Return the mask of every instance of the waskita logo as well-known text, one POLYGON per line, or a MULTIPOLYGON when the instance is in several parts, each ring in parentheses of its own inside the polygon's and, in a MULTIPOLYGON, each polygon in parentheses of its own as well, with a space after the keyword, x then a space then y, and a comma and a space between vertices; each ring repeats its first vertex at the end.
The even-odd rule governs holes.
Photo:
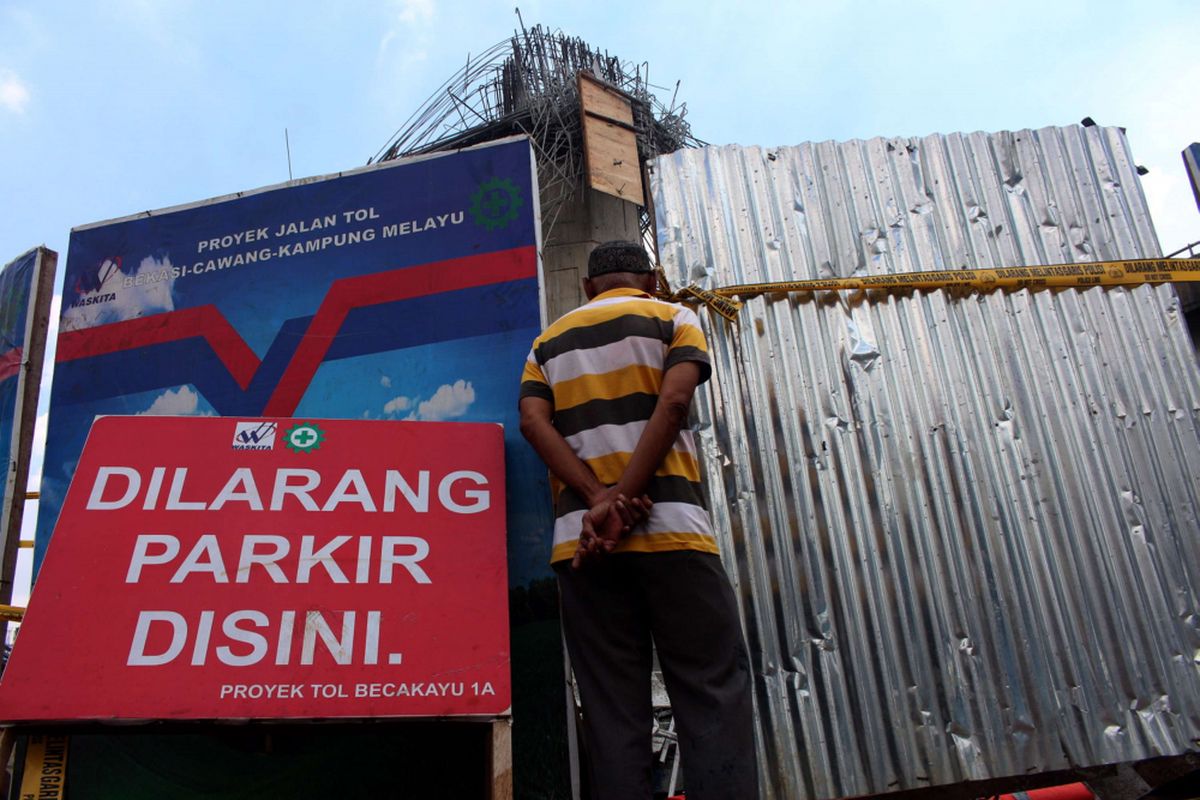
POLYGON ((101 295, 91 295, 79 298, 69 304, 69 308, 76 308, 112 302, 116 299, 116 293, 106 293, 101 295))
POLYGON ((75 299, 67 304, 67 308, 76 308, 112 302, 117 298, 115 292, 101 292, 101 290, 114 285, 121 274, 121 257, 104 258, 97 266, 83 269, 76 277, 74 285, 75 299))
POLYGON ((232 445, 234 450, 268 451, 274 448, 278 424, 273 422, 237 422, 232 445))

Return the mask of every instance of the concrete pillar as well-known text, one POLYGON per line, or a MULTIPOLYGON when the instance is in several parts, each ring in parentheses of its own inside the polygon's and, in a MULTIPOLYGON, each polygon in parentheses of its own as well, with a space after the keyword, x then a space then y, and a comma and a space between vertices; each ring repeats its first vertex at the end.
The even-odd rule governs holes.
POLYGON ((586 275, 587 257, 595 246, 603 241, 618 240, 640 241, 640 232, 638 207, 632 203, 588 188, 578 187, 572 197, 563 204, 550 236, 543 244, 543 265, 548 318, 551 322, 568 311, 582 305, 585 300, 581 282, 586 275))

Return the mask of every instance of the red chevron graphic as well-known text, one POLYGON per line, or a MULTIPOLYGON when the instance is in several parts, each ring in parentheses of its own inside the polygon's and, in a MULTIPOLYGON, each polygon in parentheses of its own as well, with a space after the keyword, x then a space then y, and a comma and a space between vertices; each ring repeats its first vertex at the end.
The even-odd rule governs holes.
MULTIPOLYGON (((356 308, 536 276, 536 250, 532 245, 509 250, 449 260, 334 281, 308 327, 263 412, 263 416, 290 416, 300 401, 348 313, 356 308)), ((205 305, 59 334, 56 362, 64 362, 193 337, 203 337, 242 389, 246 389, 262 362, 215 305, 205 305)))
POLYGON ((306 390, 349 311, 355 308, 536 276, 536 251, 533 246, 514 249, 336 281, 331 287, 277 385, 263 412, 263 416, 291 416, 306 390))
POLYGON ((66 332, 59 335, 56 362, 64 362, 116 352, 132 348, 164 343, 192 337, 203 337, 242 389, 246 388, 260 364, 260 360, 219 310, 212 304, 112 323, 94 328, 66 332))

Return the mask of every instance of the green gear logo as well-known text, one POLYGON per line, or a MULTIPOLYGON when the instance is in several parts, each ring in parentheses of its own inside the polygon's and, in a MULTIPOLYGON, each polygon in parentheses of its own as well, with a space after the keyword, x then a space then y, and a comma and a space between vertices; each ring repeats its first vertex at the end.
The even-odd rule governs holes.
POLYGON ((307 453, 320 448, 321 444, 325 438, 325 432, 314 423, 297 423, 285 431, 284 441, 287 447, 298 453, 307 453))
POLYGON ((518 217, 519 209, 524 205, 521 190, 508 178, 494 178, 481 184, 471 197, 471 205, 469 209, 475 223, 490 231, 505 227, 518 217))

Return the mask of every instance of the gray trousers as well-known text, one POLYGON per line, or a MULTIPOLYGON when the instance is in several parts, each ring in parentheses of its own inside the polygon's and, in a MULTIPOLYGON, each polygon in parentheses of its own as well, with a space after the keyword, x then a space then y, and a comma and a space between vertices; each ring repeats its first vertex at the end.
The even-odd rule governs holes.
POLYGON ((717 556, 693 551, 609 555, 574 572, 566 563, 556 565, 566 641, 582 702, 584 742, 591 783, 590 800, 649 800, 652 795, 651 713, 652 638, 672 704, 684 772, 684 786, 689 800, 755 800, 759 796, 749 664, 732 588, 717 556))

